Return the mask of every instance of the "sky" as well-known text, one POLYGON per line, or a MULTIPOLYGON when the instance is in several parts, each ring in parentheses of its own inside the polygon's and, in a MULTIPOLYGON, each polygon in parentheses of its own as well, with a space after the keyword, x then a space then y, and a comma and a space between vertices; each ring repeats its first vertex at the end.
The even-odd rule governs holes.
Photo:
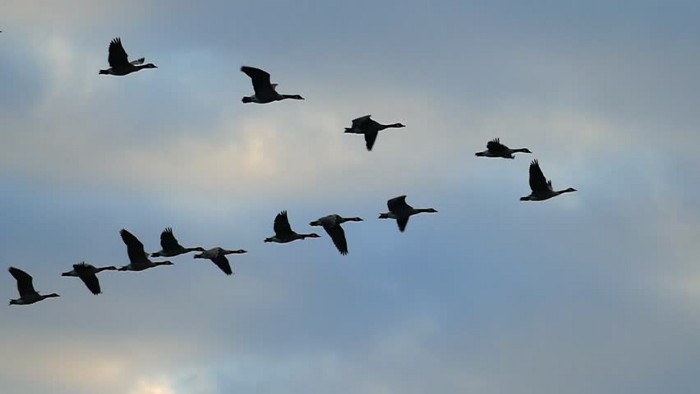
MULTIPOLYGON (((505 1, 356 1, 340 3, 301 1, 3 1, 0 22, 0 263, 29 271, 39 292, 62 295, 33 305, 0 308, 0 389, 3 393, 106 394, 334 393, 413 394, 430 392, 496 394, 687 393, 700 391, 700 249, 699 159, 700 99, 700 3, 688 1, 585 2, 505 1), (103 293, 93 297, 78 279, 59 276, 80 260, 99 266, 128 264, 119 229, 126 228, 141 239, 150 253, 159 250, 159 233, 171 226, 182 245, 248 250, 231 258, 235 274, 229 278, 209 262, 186 255, 173 258, 175 265, 138 272, 107 272, 100 275, 103 293), (279 91, 307 98, 260 105, 240 103, 253 89, 241 65, 257 66, 270 72, 279 91), (97 75, 107 64, 107 44, 119 35, 131 58, 145 57, 159 67, 123 77, 97 75), (535 158, 555 187, 579 190, 544 202, 520 202, 528 193, 528 164, 535 158), (413 207, 435 207, 439 213, 414 216, 403 234, 393 222, 376 219, 389 198, 405 194, 413 207), (322 230, 307 223, 331 213, 365 218, 365 222, 344 224, 350 253, 342 257, 322 230), (342 133, 352 119, 368 114, 381 123, 401 122, 408 127, 381 132, 372 152, 366 151, 362 136, 342 133), (322 237, 282 245, 266 243, 275 215, 284 209, 298 232, 319 231, 322 237), (474 157, 495 136, 511 147, 527 147, 534 153, 507 160, 474 157)), ((0 289, 7 300, 17 297, 14 279, 7 273, 0 275, 0 289)))

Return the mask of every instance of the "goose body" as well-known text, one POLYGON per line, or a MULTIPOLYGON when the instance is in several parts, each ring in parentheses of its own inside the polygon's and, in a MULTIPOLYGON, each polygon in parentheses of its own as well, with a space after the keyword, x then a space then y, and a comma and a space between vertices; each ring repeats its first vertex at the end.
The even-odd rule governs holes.
POLYGON ((173 263, 169 261, 157 262, 153 262, 148 258, 148 254, 145 252, 143 244, 132 234, 123 228, 120 232, 121 237, 127 248, 127 252, 130 262, 131 263, 118 269, 120 271, 139 271, 163 265, 173 265, 173 263))
POLYGON ((252 96, 243 97, 242 102, 245 103, 253 103, 264 104, 287 99, 304 100, 303 96, 295 95, 279 94, 276 90, 277 84, 272 84, 270 80, 270 74, 263 70, 254 67, 242 66, 240 70, 251 78, 255 94, 252 96))
POLYGON ((573 188, 569 188, 562 190, 554 191, 551 180, 548 181, 540 168, 537 160, 533 160, 529 168, 529 183, 531 190, 531 194, 520 198, 521 201, 544 201, 561 194, 578 191, 573 188))
POLYGON ((512 149, 501 143, 500 142, 499 138, 495 138, 487 143, 487 150, 481 152, 477 152, 475 155, 479 157, 503 158, 514 159, 513 153, 532 153, 529 149, 525 148, 512 149))
POLYGON ((63 276, 80 278, 89 290, 96 295, 101 293, 101 288, 96 274, 106 270, 117 270, 115 266, 110 266, 98 268, 84 262, 73 265, 73 270, 60 274, 63 276))
POLYGON ((209 259, 223 271, 227 275, 232 275, 233 271, 227 258, 226 255, 231 254, 243 254, 248 252, 244 250, 228 250, 218 247, 216 247, 211 249, 205 250, 201 253, 194 256, 195 259, 209 259))
POLYGON ((119 76, 124 76, 142 69, 157 68, 153 63, 143 64, 146 58, 142 58, 132 61, 128 61, 128 56, 122 45, 120 38, 118 37, 110 41, 108 61, 110 68, 98 71, 101 74, 119 76))
POLYGON ((344 231, 340 224, 350 221, 363 221, 363 219, 356 217, 345 218, 336 214, 328 215, 310 223, 311 226, 322 226, 331 238, 338 251, 343 255, 348 255, 348 247, 344 231))
POLYGON ((17 299, 10 300, 9 305, 29 305, 43 300, 47 298, 58 297, 60 296, 55 293, 44 295, 39 294, 34 288, 32 276, 21 270, 11 266, 8 270, 15 279, 17 283, 17 287, 20 297, 17 299))
POLYGON ((275 218, 273 227, 275 234, 271 237, 265 239, 264 242, 287 243, 300 239, 311 238, 317 238, 321 237, 317 233, 299 234, 292 230, 288 220, 287 211, 281 211, 275 218))
POLYGON ((202 247, 186 248, 179 244, 173 233, 172 228, 168 227, 161 234, 160 238, 161 250, 152 254, 151 257, 172 257, 191 252, 196 251, 203 252, 206 250, 202 247))
POLYGON ((371 119, 371 115, 365 115, 367 116, 360 117, 353 120, 350 128, 345 128, 345 133, 362 134, 364 135, 367 150, 371 151, 379 132, 388 128, 403 128, 406 126, 400 123, 388 124, 381 124, 371 119))
POLYGON ((387 201, 389 212, 380 214, 378 219, 395 219, 401 232, 405 231, 409 218, 413 215, 421 213, 435 213, 438 211, 433 208, 414 208, 406 203, 406 195, 393 198, 387 201))

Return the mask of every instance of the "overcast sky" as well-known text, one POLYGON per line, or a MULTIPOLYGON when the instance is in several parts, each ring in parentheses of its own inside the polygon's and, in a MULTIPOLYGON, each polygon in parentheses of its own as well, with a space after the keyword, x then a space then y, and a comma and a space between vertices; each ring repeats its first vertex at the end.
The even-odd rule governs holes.
POLYGON ((434 3, 415 1, 350 1, 341 3, 302 1, 44 1, 4 0, 0 10, 0 237, 0 287, 5 300, 17 297, 14 279, 3 270, 14 265, 32 273, 37 290, 62 296, 29 306, 0 307, 0 392, 18 394, 181 394, 270 393, 341 394, 506 393, 615 394, 690 393, 700 391, 700 203, 700 110, 700 4, 694 1, 579 2, 461 1, 434 3), (99 266, 129 263, 118 230, 128 228, 154 253, 164 227, 172 227, 183 245, 249 250, 231 258, 235 275, 229 278, 209 262, 186 255, 174 258, 175 265, 141 272, 106 272, 100 276, 104 294, 93 297, 78 279, 59 276, 81 260, 99 266), (310 233, 309 222, 330 213, 363 217, 365 222, 344 225, 351 253, 341 257, 327 236, 283 245, 262 243, 271 234, 274 215, 287 209, 294 229, 310 233), (249 78, 238 70, 244 64, 269 70, 280 92, 305 96, 306 100, 243 105, 240 98, 253 92, 249 78), (97 75, 107 64, 107 44, 118 35, 132 59, 144 56, 159 67, 123 77, 97 75), (539 203, 518 201, 528 193, 528 164, 535 157, 556 188, 575 187, 579 191, 539 203), (415 216, 402 234, 393 222, 376 219, 389 198, 404 194, 415 207, 435 207, 440 213, 415 216), (372 152, 366 152, 362 136, 342 133, 353 118, 368 114, 381 123, 403 122, 407 128, 382 131, 372 152), (506 161, 473 157, 495 136, 511 147, 527 147, 534 153, 506 161))

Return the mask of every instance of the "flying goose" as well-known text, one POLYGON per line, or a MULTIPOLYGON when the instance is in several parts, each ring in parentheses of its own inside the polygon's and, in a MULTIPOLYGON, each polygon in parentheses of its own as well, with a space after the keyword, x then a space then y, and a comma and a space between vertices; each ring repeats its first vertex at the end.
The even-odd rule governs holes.
POLYGON ((275 235, 264 240, 266 242, 286 243, 301 239, 310 238, 317 238, 321 237, 317 233, 303 234, 296 233, 292 230, 288 220, 287 211, 281 211, 276 217, 274 221, 274 229, 275 235))
POLYGON ((11 299, 8 305, 29 305, 43 300, 47 298, 58 297, 60 296, 55 293, 45 295, 41 295, 34 289, 32 276, 19 269, 11 266, 9 269, 10 274, 17 280, 17 287, 20 297, 17 299, 11 299))
POLYGON ((255 94, 252 96, 247 96, 242 98, 242 103, 257 103, 261 104, 288 99, 304 100, 303 96, 297 95, 277 94, 276 88, 277 84, 272 84, 270 80, 270 74, 258 68, 246 66, 242 66, 240 70, 251 78, 255 94))
POLYGON ((366 147, 368 151, 371 151, 374 144, 378 136, 378 132, 388 128, 403 128, 405 125, 398 123, 384 125, 370 119, 371 115, 368 115, 354 119, 350 128, 345 128, 345 133, 363 134, 366 142, 366 147))
POLYGON ((405 202, 406 195, 396 197, 388 200, 387 204, 389 212, 380 214, 379 219, 396 219, 400 231, 403 232, 407 225, 410 216, 420 213, 434 213, 438 212, 434 208, 418 209, 412 207, 405 202))
POLYGON ((206 250, 202 247, 186 248, 179 244, 173 233, 172 228, 168 227, 161 234, 160 238, 161 250, 152 254, 151 257, 172 257, 191 252, 196 251, 203 252, 206 250))
POLYGON ((118 76, 124 76, 142 69, 151 68, 158 68, 153 63, 143 64, 146 58, 140 58, 136 60, 129 62, 127 54, 122 45, 120 38, 118 37, 110 41, 108 61, 110 68, 99 71, 99 74, 113 75, 118 76))
POLYGON ((196 260, 198 258, 205 259, 209 259, 221 269, 224 273, 228 275, 232 275, 233 273, 232 269, 228 260, 226 256, 228 254, 243 254, 248 252, 244 250, 228 250, 217 247, 210 249, 206 250, 201 253, 193 256, 196 260))
POLYGON ((90 291, 95 295, 100 294, 101 290, 99 282, 96 274, 106 270, 117 270, 117 267, 111 266, 97 268, 92 265, 81 262, 81 263, 73 265, 73 270, 61 274, 62 276, 75 277, 80 278, 90 291))
POLYGON ((127 251, 130 262, 131 263, 118 269, 120 271, 141 271, 150 268, 162 265, 174 265, 171 261, 155 262, 150 261, 142 243, 132 234, 123 228, 120 232, 121 238, 127 247, 127 251))
POLYGON ((479 157, 503 158, 514 159, 513 153, 532 153, 529 149, 525 148, 513 149, 508 148, 508 147, 500 142, 499 138, 495 138, 487 143, 487 150, 474 154, 479 157))
POLYGON ((559 195, 565 193, 577 191, 576 189, 572 188, 557 191, 553 190, 551 180, 546 180, 537 160, 533 160, 529 168, 529 184, 532 191, 530 195, 520 198, 520 201, 543 201, 559 195))
POLYGON ((337 214, 333 214, 318 219, 318 220, 309 223, 312 226, 322 226, 331 238, 338 251, 343 255, 348 255, 348 247, 344 231, 340 224, 350 221, 363 221, 363 219, 356 217, 344 218, 337 214))

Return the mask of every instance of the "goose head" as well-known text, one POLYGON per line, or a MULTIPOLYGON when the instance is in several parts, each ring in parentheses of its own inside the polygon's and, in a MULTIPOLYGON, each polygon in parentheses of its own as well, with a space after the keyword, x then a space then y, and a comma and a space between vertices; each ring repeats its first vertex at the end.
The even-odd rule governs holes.
POLYGON ((157 66, 151 63, 146 64, 139 67, 141 68, 158 68, 157 66))
POLYGON ((378 218, 381 219, 388 219, 390 218, 389 213, 380 213, 378 218))
POLYGON ((271 237, 267 238, 265 238, 264 241, 265 243, 269 242, 273 242, 273 238, 271 237))
POLYGON ((431 213, 437 213, 438 211, 436 209, 432 208, 428 208, 424 210, 424 212, 431 213))

